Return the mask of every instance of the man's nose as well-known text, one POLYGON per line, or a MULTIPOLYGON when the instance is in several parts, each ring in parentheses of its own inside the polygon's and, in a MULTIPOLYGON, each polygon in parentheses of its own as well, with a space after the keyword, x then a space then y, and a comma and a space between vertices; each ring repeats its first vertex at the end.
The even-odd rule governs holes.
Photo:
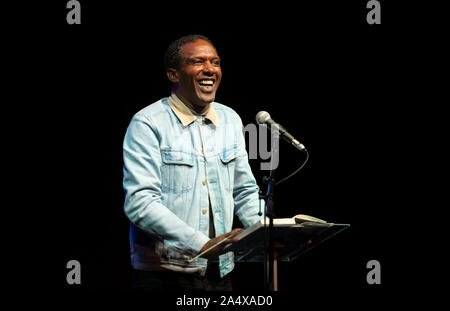
POLYGON ((204 74, 208 75, 212 75, 216 72, 216 68, 210 63, 208 62, 207 61, 203 67, 203 70, 202 70, 204 74))

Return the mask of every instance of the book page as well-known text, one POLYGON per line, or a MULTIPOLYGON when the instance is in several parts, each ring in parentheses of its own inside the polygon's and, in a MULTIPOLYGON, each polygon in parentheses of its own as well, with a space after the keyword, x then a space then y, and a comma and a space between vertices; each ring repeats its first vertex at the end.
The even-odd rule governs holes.
POLYGON ((312 222, 323 223, 327 223, 327 222, 321 219, 311 216, 302 214, 298 214, 293 217, 294 221, 298 224, 304 222, 312 222))

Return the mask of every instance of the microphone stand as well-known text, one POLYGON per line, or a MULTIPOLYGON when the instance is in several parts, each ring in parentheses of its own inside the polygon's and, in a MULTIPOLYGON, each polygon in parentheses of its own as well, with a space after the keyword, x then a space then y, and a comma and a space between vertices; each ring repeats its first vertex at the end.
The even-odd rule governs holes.
MULTIPOLYGON (((278 161, 273 167, 273 162, 271 161, 269 176, 263 176, 263 184, 267 184, 267 191, 264 197, 260 193, 260 199, 264 198, 266 201, 264 212, 264 290, 278 291, 277 251, 274 246, 273 221, 275 216, 274 199, 274 189, 275 185, 288 179, 301 170, 309 159, 309 154, 304 146, 296 140, 280 126, 272 121, 271 127, 275 126, 275 130, 271 128, 273 137, 276 140, 272 140, 272 152, 278 153, 279 144, 278 144, 280 133, 282 137, 299 150, 306 152, 306 158, 302 165, 298 169, 288 176, 277 182, 275 182, 276 169, 278 165, 278 161), (266 220, 268 216, 269 221, 269 225, 267 228, 266 220)), ((258 113, 256 119, 259 124, 267 122, 267 116, 271 120, 267 112, 262 111, 258 113), (264 114, 266 114, 266 121, 260 119, 264 114)))
POLYGON ((265 290, 278 291, 277 268, 277 258, 276 253, 274 249, 273 230, 273 220, 275 216, 274 202, 273 198, 274 194, 275 178, 276 168, 271 168, 268 178, 267 176, 263 177, 263 184, 267 184, 267 191, 264 197, 266 201, 264 212, 264 230, 265 234, 264 245, 264 286, 265 290), (267 228, 266 221, 266 217, 270 218, 269 219, 269 225, 267 228))

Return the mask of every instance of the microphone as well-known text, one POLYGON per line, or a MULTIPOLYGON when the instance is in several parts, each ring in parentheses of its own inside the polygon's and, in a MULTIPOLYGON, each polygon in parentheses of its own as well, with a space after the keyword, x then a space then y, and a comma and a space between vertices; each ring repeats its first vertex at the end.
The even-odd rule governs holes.
POLYGON ((282 137, 284 139, 295 147, 301 151, 306 151, 306 147, 302 144, 286 131, 286 129, 272 119, 271 118, 269 113, 265 111, 261 111, 257 113, 256 118, 256 122, 259 124, 271 125, 275 125, 278 129, 279 133, 282 137))

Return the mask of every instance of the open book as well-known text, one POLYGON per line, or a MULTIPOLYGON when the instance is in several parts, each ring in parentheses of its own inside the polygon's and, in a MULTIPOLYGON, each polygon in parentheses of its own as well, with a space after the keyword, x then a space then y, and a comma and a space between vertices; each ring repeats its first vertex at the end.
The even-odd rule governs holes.
MULTIPOLYGON (((291 218, 275 218, 273 221, 274 226, 281 225, 293 225, 302 223, 306 222, 323 223, 327 223, 327 222, 321 219, 311 216, 302 214, 298 214, 291 218)), ((264 220, 261 220, 261 224, 264 224, 264 220)), ((266 219, 266 223, 268 224, 268 219, 266 219)))
MULTIPOLYGON (((273 227, 287 227, 306 223, 323 224, 327 224, 327 222, 321 219, 311 216, 302 214, 298 214, 291 218, 273 218, 273 227)), ((235 236, 241 239, 249 235, 260 228, 264 226, 264 219, 261 219, 261 221, 234 235, 226 238, 228 238, 235 236)), ((269 226, 269 219, 266 219, 266 226, 269 226)))
MULTIPOLYGON (((325 226, 332 225, 321 219, 308 215, 298 214, 291 218, 277 218, 273 219, 273 227, 289 227, 299 225, 315 224, 316 226, 321 224, 325 226)), ((240 240, 250 235, 256 231, 264 227, 264 218, 262 220, 247 228, 235 234, 231 235, 215 244, 209 248, 187 261, 191 262, 205 255, 210 251, 217 246, 227 242, 230 239, 237 236, 240 240)), ((269 226, 269 219, 266 219, 266 226, 269 226)), ((232 245, 230 250, 234 250, 232 245)), ((225 251, 229 251, 227 247, 225 251)))

